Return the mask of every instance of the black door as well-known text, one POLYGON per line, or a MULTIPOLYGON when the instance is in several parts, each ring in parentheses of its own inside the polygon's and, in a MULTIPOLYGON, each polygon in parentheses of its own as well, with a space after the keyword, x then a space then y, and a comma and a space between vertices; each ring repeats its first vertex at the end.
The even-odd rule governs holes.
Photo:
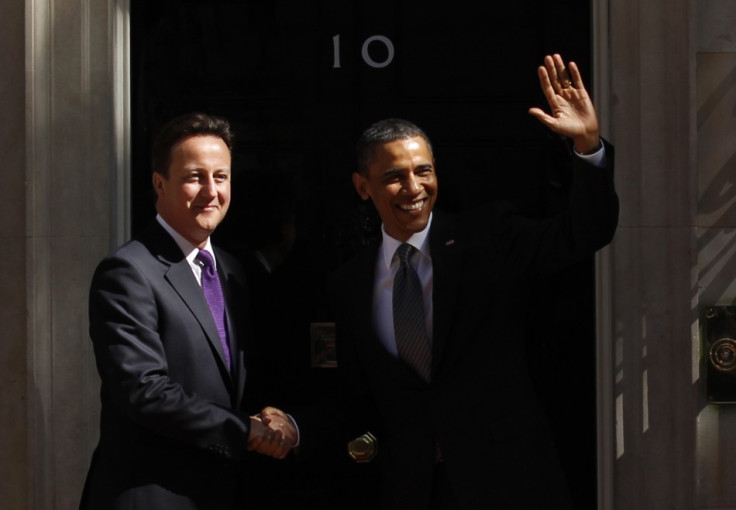
MULTIPOLYGON (((349 178, 354 166, 353 146, 361 131, 373 121, 390 116, 407 118, 422 127, 432 140, 442 189, 436 207, 456 211, 485 201, 510 200, 531 215, 549 215, 562 206, 567 190, 566 174, 557 163, 559 141, 526 112, 530 106, 545 106, 535 72, 544 55, 555 51, 579 64, 591 93, 590 6, 585 0, 515 0, 507 2, 388 0, 331 0, 313 1, 157 0, 131 3, 132 155, 132 222, 134 233, 154 214, 148 151, 153 134, 169 117, 196 110, 227 117, 234 127, 233 202, 228 217, 215 234, 216 242, 238 255, 249 268, 255 249, 267 254, 274 271, 266 278, 262 273, 252 273, 257 334, 255 347, 267 362, 249 370, 255 393, 268 386, 270 403, 289 407, 329 392, 332 381, 329 368, 312 368, 309 325, 331 320, 322 288, 326 275, 376 232, 376 214, 359 201, 349 178)), ((581 509, 596 507, 595 351, 593 262, 591 258, 540 288, 529 302, 529 355, 581 509)), ((326 461, 308 466, 264 462, 263 470, 289 478, 291 484, 277 483, 282 499, 299 508, 357 508, 370 502, 370 468, 348 464, 326 461), (340 490, 354 491, 358 499, 344 507, 340 490), (347 479, 341 490, 334 482, 347 479)), ((260 489, 251 488, 254 502, 260 489)), ((268 488, 268 476, 258 486, 268 488)))

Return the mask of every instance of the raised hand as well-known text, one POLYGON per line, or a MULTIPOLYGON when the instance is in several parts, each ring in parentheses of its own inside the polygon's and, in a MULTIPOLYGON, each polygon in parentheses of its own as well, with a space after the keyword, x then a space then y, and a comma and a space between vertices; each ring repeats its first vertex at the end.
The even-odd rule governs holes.
POLYGON ((578 67, 575 63, 570 61, 567 67, 559 54, 545 57, 543 66, 538 67, 538 73, 541 87, 550 108, 549 114, 540 108, 530 108, 529 113, 539 120, 554 132, 572 139, 576 150, 581 153, 589 152, 599 146, 600 140, 598 119, 593 105, 583 83, 578 67))

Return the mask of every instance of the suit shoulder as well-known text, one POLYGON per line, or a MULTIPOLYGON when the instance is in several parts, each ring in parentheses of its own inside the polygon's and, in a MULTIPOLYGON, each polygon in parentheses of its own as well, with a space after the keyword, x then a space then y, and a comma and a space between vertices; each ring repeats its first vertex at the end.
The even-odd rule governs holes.
POLYGON ((448 237, 472 238, 481 233, 495 230, 498 224, 505 218, 518 213, 510 203, 498 202, 493 202, 478 205, 459 212, 450 213, 437 211, 433 220, 430 236, 437 238, 448 237))
POLYGON ((150 251, 140 240, 132 239, 119 246, 108 253, 105 258, 112 258, 135 259, 147 256, 152 256, 150 251))
POLYGON ((133 240, 125 243, 107 254, 96 266, 92 280, 93 287, 108 281, 107 285, 114 281, 126 281, 130 279, 150 279, 153 270, 161 265, 146 247, 138 241, 133 240))
POLYGON ((239 259, 227 251, 215 246, 214 249, 216 255, 218 267, 225 273, 228 279, 233 278, 242 283, 244 283, 246 279, 246 272, 242 263, 239 259))
POLYGON ((214 245, 214 249, 218 262, 222 263, 226 265, 235 269, 242 270, 243 266, 239 259, 233 255, 229 252, 214 245))
POLYGON ((122 259, 132 261, 151 259, 155 259, 160 256, 175 262, 182 259, 183 255, 173 239, 157 221, 153 220, 142 230, 135 234, 133 238, 114 249, 107 254, 103 261, 110 259, 122 259))
POLYGON ((136 240, 130 240, 107 253, 98 264, 98 270, 105 267, 122 263, 128 263, 136 265, 146 258, 151 258, 152 256, 150 252, 143 244, 136 240))
POLYGON ((164 267, 183 261, 184 255, 171 237, 157 224, 152 224, 131 239, 110 252, 100 261, 95 272, 96 277, 102 274, 109 274, 113 277, 132 271, 144 274, 148 277, 161 272, 164 267))

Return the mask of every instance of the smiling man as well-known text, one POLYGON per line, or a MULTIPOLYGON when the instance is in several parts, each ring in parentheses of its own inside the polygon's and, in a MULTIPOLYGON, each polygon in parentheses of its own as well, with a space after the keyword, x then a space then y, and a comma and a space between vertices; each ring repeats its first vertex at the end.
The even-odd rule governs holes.
POLYGON ((358 168, 352 182, 361 198, 372 201, 382 221, 382 241, 364 250, 334 274, 330 285, 336 329, 338 364, 351 389, 344 409, 352 408, 346 440, 370 431, 369 439, 350 442, 353 458, 368 461, 367 445, 376 445, 382 508, 407 510, 511 508, 516 509, 571 509, 569 494, 526 364, 521 327, 529 293, 537 278, 548 276, 590 255, 611 241, 618 221, 618 201, 613 184, 613 147, 600 139, 596 114, 574 62, 566 66, 559 55, 547 56, 539 70, 539 80, 551 111, 532 108, 529 113, 569 141, 573 184, 567 211, 542 221, 525 218, 504 207, 491 204, 461 215, 448 215, 434 209, 438 191, 436 168, 429 138, 419 127, 403 119, 385 119, 370 126, 357 142, 358 168))
POLYGON ((85 510, 149 509, 226 510, 241 508, 242 466, 249 450, 283 459, 298 439, 293 421, 275 408, 265 408, 259 415, 249 416, 244 398, 246 375, 243 343, 246 332, 247 294, 242 272, 236 260, 213 246, 210 237, 227 213, 231 190, 231 133, 227 120, 202 114, 190 114, 171 120, 153 143, 153 180, 158 215, 141 233, 106 257, 98 266, 91 285, 89 305, 90 332, 101 382, 101 414, 99 443, 94 453, 80 507, 85 510))
POLYGON ((387 121, 376 125, 364 135, 364 140, 370 140, 374 147, 370 157, 366 156, 362 162, 359 171, 353 174, 353 183, 360 196, 365 200, 370 198, 378 211, 388 235, 399 241, 405 241, 426 228, 437 196, 437 182, 432 153, 427 136, 416 127, 399 121, 387 121), (381 137, 377 132, 388 127, 392 123, 397 129, 387 137, 402 136, 406 137, 380 143, 375 140, 381 137))
POLYGON ((173 146, 171 151, 169 166, 164 166, 153 173, 153 184, 157 197, 156 208, 159 215, 171 228, 197 247, 204 247, 211 234, 224 218, 230 205, 231 180, 230 151, 223 138, 213 135, 204 134, 188 137, 173 146))

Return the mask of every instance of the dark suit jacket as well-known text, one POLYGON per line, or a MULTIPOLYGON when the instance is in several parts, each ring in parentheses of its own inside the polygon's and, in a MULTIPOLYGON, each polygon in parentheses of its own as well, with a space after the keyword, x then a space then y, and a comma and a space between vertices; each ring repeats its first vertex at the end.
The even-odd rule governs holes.
POLYGON ((526 219, 501 206, 487 206, 455 217, 435 211, 429 235, 433 272, 434 335, 431 383, 426 383, 384 349, 372 326, 372 302, 377 246, 368 249, 339 270, 331 282, 336 324, 339 366, 355 389, 348 401, 361 403, 354 429, 345 435, 354 437, 369 429, 378 437, 378 466, 381 477, 383 508, 428 509, 437 444, 441 451, 445 469, 460 509, 512 508, 517 509, 568 509, 568 495, 541 407, 536 397, 526 361, 521 337, 523 320, 533 320, 535 307, 545 305, 535 301, 532 284, 536 278, 551 275, 609 243, 617 225, 618 203, 613 184, 613 147, 607 146, 607 168, 593 168, 575 158, 570 208, 558 216, 543 220, 526 219))
POLYGON ((89 308, 91 337, 101 380, 101 414, 99 446, 95 449, 80 508, 92 510, 135 509, 231 509, 241 460, 246 451, 250 423, 242 401, 246 374, 242 348, 243 324, 247 293, 237 262, 221 251, 214 250, 228 309, 233 372, 228 373, 216 328, 202 291, 181 251, 169 234, 155 220, 138 238, 127 243, 105 258, 98 266, 91 285, 89 308))

